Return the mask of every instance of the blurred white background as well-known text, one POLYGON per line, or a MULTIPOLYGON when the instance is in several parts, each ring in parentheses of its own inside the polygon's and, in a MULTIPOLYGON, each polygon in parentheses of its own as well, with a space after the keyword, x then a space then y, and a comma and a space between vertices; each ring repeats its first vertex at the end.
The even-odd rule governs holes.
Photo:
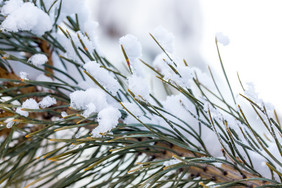
POLYGON ((220 66, 216 50, 214 39, 216 32, 221 32, 228 36, 231 43, 227 46, 220 45, 220 49, 223 60, 228 73, 234 86, 239 87, 236 73, 238 71, 243 82, 253 82, 261 97, 266 101, 272 102, 281 113, 282 109, 282 101, 280 97, 282 93, 280 86, 280 79, 282 80, 281 66, 282 60, 282 0, 133 0, 97 0, 93 1, 89 0, 93 15, 93 19, 100 23, 101 35, 101 44, 112 52, 110 59, 117 61, 122 60, 121 53, 117 54, 120 49, 118 43, 118 39, 122 36, 128 33, 136 35, 143 45, 143 60, 152 61, 155 55, 160 52, 156 45, 148 35, 153 29, 159 25, 163 26, 174 34, 176 38, 176 53, 187 60, 189 64, 199 67, 205 71, 208 64, 216 71, 220 73, 220 66))
POLYGON ((266 101, 272 102, 281 114, 282 108, 282 90, 281 86, 282 76, 282 13, 281 9, 282 5, 282 1, 278 0, 215 0, 211 1, 207 0, 201 0, 201 6, 203 14, 204 28, 202 51, 206 61, 213 66, 217 64, 218 58, 213 43, 213 38, 214 32, 222 32, 228 36, 231 43, 227 46, 221 46, 221 54, 226 67, 230 76, 233 76, 233 81, 237 82, 235 73, 238 71, 243 82, 253 82, 261 97, 266 101))

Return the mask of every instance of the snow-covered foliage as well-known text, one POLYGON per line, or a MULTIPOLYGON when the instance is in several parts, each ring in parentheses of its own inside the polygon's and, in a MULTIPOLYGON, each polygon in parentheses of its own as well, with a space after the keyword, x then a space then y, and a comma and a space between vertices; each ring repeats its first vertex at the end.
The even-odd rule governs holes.
POLYGON ((173 53, 174 51, 174 42, 175 42, 174 38, 175 38, 173 34, 167 31, 164 27, 160 26, 156 27, 158 28, 155 28, 153 32, 152 33, 152 34, 160 44, 160 45, 164 47, 165 51, 170 52, 168 53, 173 53))
POLYGON ((88 72, 96 79, 97 79, 100 84, 101 84, 108 90, 112 93, 115 94, 120 88, 118 83, 114 77, 106 70, 100 67, 100 65, 95 62, 90 62, 92 61, 88 62, 83 66, 87 72, 88 72))
POLYGON ((119 42, 120 42, 121 46, 122 44, 128 57, 130 62, 134 63, 141 57, 142 53, 142 48, 140 43, 136 37, 132 35, 128 34, 128 35, 121 37, 119 42))
MULTIPOLYGON (((128 153, 149 152, 152 147, 156 153, 169 153, 178 154, 178 151, 172 151, 175 145, 185 150, 183 158, 189 165, 197 162, 190 159, 209 161, 205 163, 198 162, 200 167, 203 163, 209 166, 219 161, 240 170, 246 170, 256 178, 261 176, 278 181, 277 169, 281 169, 281 144, 282 139, 279 130, 279 121, 275 118, 273 106, 264 104, 258 97, 251 84, 236 99, 226 100, 224 95, 220 92, 224 86, 221 82, 219 88, 214 82, 214 77, 209 77, 198 69, 187 64, 186 60, 180 60, 174 50, 174 35, 162 27, 157 27, 152 33, 152 37, 163 50, 155 58, 152 64, 140 60, 142 53, 142 45, 135 36, 129 34, 120 38, 119 43, 124 51, 127 65, 123 63, 128 70, 121 71, 110 63, 100 48, 97 37, 98 23, 87 20, 88 12, 83 1, 73 0, 64 0, 62 4, 57 1, 53 4, 45 4, 51 9, 46 12, 40 3, 36 4, 19 0, 5 1, 1 11, 5 17, 1 25, 6 34, 17 34, 25 37, 31 34, 33 48, 27 45, 25 53, 12 53, 8 51, 2 54, 2 59, 11 64, 11 69, 15 67, 20 68, 14 61, 23 64, 19 79, 13 77, 14 85, 3 86, 4 94, 11 92, 18 85, 17 92, 10 94, 23 104, 2 105, 4 109, 9 109, 12 119, 7 119, 4 123, 9 129, 19 122, 30 122, 26 129, 35 128, 30 123, 39 123, 43 118, 46 125, 41 130, 51 131, 45 135, 39 131, 40 137, 45 137, 52 141, 80 144, 87 142, 84 147, 90 147, 90 144, 108 147, 113 140, 115 147, 125 149, 128 153), (163 83, 159 84, 167 93, 165 99, 158 99, 148 84, 148 80, 156 78, 163 83), (36 121, 30 121, 34 117, 29 117, 29 111, 37 113, 36 121), (162 142, 168 145, 168 149, 164 146, 154 148, 157 142, 162 142), (148 139, 140 144, 136 135, 148 139), (252 113, 260 119, 248 117, 248 113, 252 113), (265 170, 265 166, 270 166, 276 170, 265 170), (26 77, 32 73, 36 75, 30 78, 26 77), (49 43, 44 48, 42 41, 49 43), (61 15, 56 15, 60 7, 61 15), (67 136, 74 133, 71 130, 76 130, 75 135, 67 136), (23 90, 31 86, 31 90, 23 90), (73 13, 79 13, 80 18, 73 13), (41 111, 46 113, 40 116, 41 111), (164 152, 160 150, 165 148, 164 152), (49 59, 50 63, 46 64, 49 59)), ((226 46, 229 42, 228 38, 221 34, 217 34, 216 41, 226 46)), ((180 163, 176 158, 160 163, 166 167, 180 163)), ((43 156, 59 162, 61 156, 51 157, 58 151, 43 156)), ((110 154, 105 149, 99 157, 110 154)), ((229 92, 234 96, 231 88, 224 89, 229 92)), ((24 136, 27 138, 36 133, 36 132, 24 136)), ((99 160, 93 162, 98 165, 99 160)))
POLYGON ((106 97, 106 93, 101 90, 102 89, 96 88, 90 88, 86 90, 85 91, 81 90, 76 91, 71 93, 70 96, 70 107, 79 110, 86 110, 88 105, 92 103, 96 107, 95 110, 100 111, 108 106, 107 98, 106 97))
POLYGON ((43 11, 30 2, 23 3, 23 1, 21 0, 9 0, 11 1, 7 1, 1 10, 1 13, 6 16, 8 17, 2 22, 1 27, 3 30, 15 32, 22 31, 30 31, 34 34, 39 35, 43 35, 46 31, 50 31, 52 28, 52 23, 51 19, 48 15, 48 14, 43 11))

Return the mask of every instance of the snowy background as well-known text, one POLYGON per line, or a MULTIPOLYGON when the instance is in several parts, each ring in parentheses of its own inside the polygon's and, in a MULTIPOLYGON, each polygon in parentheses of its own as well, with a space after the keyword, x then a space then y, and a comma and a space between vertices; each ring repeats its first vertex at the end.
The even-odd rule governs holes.
POLYGON ((101 46, 111 50, 110 59, 115 62, 123 60, 122 53, 115 53, 120 51, 118 40, 121 36, 130 33, 138 37, 142 44, 143 48, 143 58, 149 62, 153 60, 154 56, 160 52, 160 50, 150 37, 148 33, 153 31, 155 27, 161 25, 174 34, 176 38, 175 46, 177 55, 182 58, 185 58, 190 65, 196 66, 206 71, 207 65, 211 66, 215 72, 220 72, 220 66, 216 50, 214 39, 216 33, 221 32, 230 38, 230 44, 226 46, 220 45, 220 49, 223 60, 229 76, 234 87, 239 90, 239 85, 236 73, 239 72, 241 78, 244 83, 249 82, 253 82, 261 97, 266 101, 272 102, 276 107, 278 111, 282 112, 282 100, 280 100, 281 91, 280 87, 282 54, 281 52, 282 46, 282 27, 281 25, 282 13, 280 9, 282 2, 278 0, 250 0, 246 1, 240 0, 172 0, 137 0, 133 1, 129 0, 117 0, 113 1, 105 0, 88 0, 90 5, 93 19, 100 23, 101 46))

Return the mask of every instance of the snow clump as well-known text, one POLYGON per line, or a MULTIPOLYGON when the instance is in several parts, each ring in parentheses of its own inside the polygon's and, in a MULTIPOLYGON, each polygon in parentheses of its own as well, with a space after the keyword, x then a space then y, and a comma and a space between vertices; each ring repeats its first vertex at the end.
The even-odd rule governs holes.
MULTIPOLYGON (((94 88, 90 88, 86 90, 85 91, 81 90, 76 91, 70 94, 70 98, 71 102, 70 103, 70 107, 75 109, 78 110, 86 110, 90 107, 86 105, 88 105, 92 102, 94 106, 95 105, 97 111, 100 111, 108 106, 108 104, 106 100, 106 94, 100 89, 94 88)), ((91 107, 92 109, 94 108, 92 107, 91 107)))
POLYGON ((128 34, 120 38, 119 42, 123 47, 125 51, 127 56, 128 56, 130 62, 132 63, 136 61, 137 61, 137 59, 141 57, 142 53, 142 47, 140 43, 137 38, 134 35, 128 34))
POLYGON ((90 61, 83 66, 86 70, 88 72, 96 79, 97 79, 98 82, 112 93, 115 94, 120 88, 118 83, 116 79, 111 75, 110 74, 106 69, 100 67, 100 65, 93 61, 90 61))
POLYGON ((152 33, 152 34, 157 41, 164 49, 166 51, 170 53, 173 53, 174 49, 174 40, 175 38, 173 34, 165 29, 164 27, 160 26, 156 27, 152 33))
POLYGON ((140 99, 139 95, 142 98, 146 100, 149 100, 149 96, 150 92, 148 85, 146 84, 146 80, 144 78, 134 75, 133 75, 128 78, 128 86, 131 91, 135 94, 135 97, 140 99))
POLYGON ((11 0, 6 2, 4 6, 2 8, 1 13, 8 17, 2 22, 1 29, 12 32, 25 31, 29 31, 34 34, 40 36, 41 36, 46 32, 51 30, 52 28, 52 23, 51 19, 47 13, 35 6, 34 5, 33 3, 29 2, 23 3, 23 1, 21 0, 11 0))
POLYGON ((16 110, 17 113, 23 116, 27 117, 29 114, 29 112, 21 110, 24 109, 39 109, 39 105, 34 99, 30 98, 30 99, 25 100, 22 105, 22 107, 18 107, 16 110))
POLYGON ((36 54, 32 56, 28 59, 28 62, 34 64, 32 65, 39 66, 45 64, 48 60, 47 56, 43 54, 36 54))
POLYGON ((46 108, 51 106, 57 103, 56 99, 52 97, 48 96, 44 97, 41 101, 42 102, 39 102, 40 107, 42 108, 46 108))
POLYGON ((99 126, 95 128, 92 132, 92 136, 97 137, 101 137, 101 132, 102 134, 107 132, 114 128, 118 123, 118 121, 121 116, 121 114, 119 110, 118 109, 111 106, 108 107, 102 110, 98 113, 98 120, 99 126))
POLYGON ((86 105, 86 108, 83 113, 82 116, 86 117, 86 118, 92 115, 96 112, 97 112, 97 110, 95 104, 91 103, 90 103, 86 105))
POLYGON ((220 32, 219 32, 215 34, 217 35, 216 36, 217 42, 218 42, 224 45, 225 46, 229 44, 230 42, 229 38, 227 36, 220 32))

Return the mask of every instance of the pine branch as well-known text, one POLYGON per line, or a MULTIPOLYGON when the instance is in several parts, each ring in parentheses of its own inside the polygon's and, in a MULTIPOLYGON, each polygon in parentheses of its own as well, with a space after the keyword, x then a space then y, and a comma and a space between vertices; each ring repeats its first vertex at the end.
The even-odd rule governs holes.
MULTIPOLYGON (((64 187, 76 185, 83 181, 85 187, 137 187, 185 187, 208 187, 212 182, 215 187, 281 187, 281 126, 276 112, 268 110, 265 105, 248 94, 248 90, 243 87, 244 94, 239 95, 249 103, 250 111, 238 105, 220 56, 220 62, 229 88, 221 87, 210 70, 210 79, 215 88, 210 87, 207 80, 202 81, 198 72, 189 66, 186 61, 178 62, 165 49, 155 36, 150 35, 165 54, 161 62, 163 67, 157 68, 142 60, 138 54, 131 51, 139 47, 134 37, 124 38, 132 41, 130 51, 125 39, 121 46, 130 74, 129 76, 119 70, 100 53, 90 34, 80 28, 84 24, 79 22, 79 14, 69 15, 61 22, 62 1, 55 1, 48 6, 42 1, 34 0, 34 7, 44 15, 53 18, 52 29, 46 30, 42 36, 32 30, 0 31, 0 53, 2 58, 0 62, 0 125, 0 184, 7 187, 22 185, 29 187, 64 187), (151 70, 171 95, 163 102, 149 92, 144 80, 136 67, 137 63, 142 63, 151 70), (25 66, 31 71, 36 71, 46 76, 45 80, 23 79, 12 68, 16 66, 25 66), (41 66, 29 62, 30 57, 37 54, 45 54, 48 60, 41 66), (256 166, 257 157, 265 163, 272 176, 267 178, 256 166), (232 104, 225 97, 222 91, 227 89, 231 92, 232 104), (43 102, 45 97, 50 97, 54 101, 47 108, 43 102), (255 123, 249 120, 249 112, 259 117, 255 123), (214 154, 210 151, 216 147, 209 142, 218 143, 217 150, 222 153, 214 154), (261 124, 264 132, 256 129, 254 124, 261 124), (33 105, 23 105, 32 98, 33 105), (207 140, 207 133, 213 136, 213 140, 207 140), (272 153, 274 147, 278 153, 272 153), (86 82, 88 86, 81 84, 86 82)), ((0 15, 2 24, 9 16, 0 15)), ((216 45, 219 57, 219 47, 216 40, 216 45)))

